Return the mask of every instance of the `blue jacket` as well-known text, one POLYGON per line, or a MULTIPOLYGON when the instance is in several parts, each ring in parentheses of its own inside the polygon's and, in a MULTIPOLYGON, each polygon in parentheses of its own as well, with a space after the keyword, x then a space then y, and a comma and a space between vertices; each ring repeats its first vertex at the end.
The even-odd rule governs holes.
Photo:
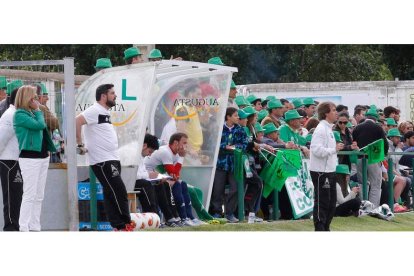
POLYGON ((233 152, 225 149, 227 145, 234 145, 238 149, 245 150, 248 143, 248 139, 247 135, 245 131, 241 126, 236 124, 231 130, 224 124, 223 129, 221 140, 219 153, 216 168, 222 170, 229 171, 233 172, 234 168, 234 157, 233 152))

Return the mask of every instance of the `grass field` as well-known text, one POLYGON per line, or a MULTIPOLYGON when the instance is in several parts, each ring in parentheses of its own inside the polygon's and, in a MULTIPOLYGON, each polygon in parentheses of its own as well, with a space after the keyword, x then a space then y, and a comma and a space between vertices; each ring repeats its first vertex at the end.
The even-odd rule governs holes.
MULTIPOLYGON (((331 225, 331 231, 414 231, 414 212, 409 212, 407 213, 397 214, 392 222, 368 216, 360 217, 348 217, 344 218, 340 217, 335 217, 331 225)), ((212 225, 204 225, 197 227, 165 228, 151 231, 314 231, 312 220, 308 219, 307 220, 285 221, 279 221, 249 224, 245 223, 212 225)))

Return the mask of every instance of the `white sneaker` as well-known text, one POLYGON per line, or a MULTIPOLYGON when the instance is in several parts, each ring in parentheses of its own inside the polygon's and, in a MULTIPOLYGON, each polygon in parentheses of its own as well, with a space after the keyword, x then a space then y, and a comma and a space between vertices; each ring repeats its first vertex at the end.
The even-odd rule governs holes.
POLYGON ((254 221, 254 223, 262 223, 263 221, 263 219, 259 217, 255 216, 254 221))
POLYGON ((191 221, 197 226, 202 225, 206 225, 207 223, 203 221, 196 218, 195 218, 191 221))
POLYGON ((198 226, 194 224, 191 219, 187 218, 184 220, 182 220, 183 224, 187 226, 198 226))

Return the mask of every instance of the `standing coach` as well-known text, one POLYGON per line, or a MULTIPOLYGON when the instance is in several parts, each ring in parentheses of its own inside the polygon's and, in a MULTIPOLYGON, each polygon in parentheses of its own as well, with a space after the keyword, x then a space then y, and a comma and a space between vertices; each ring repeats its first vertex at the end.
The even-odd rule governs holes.
POLYGON ((342 143, 336 143, 332 130, 333 125, 337 118, 336 105, 331 102, 323 102, 318 105, 317 110, 318 117, 320 121, 313 134, 310 147, 310 172, 314 188, 314 201, 313 218, 315 231, 330 231, 330 224, 335 213, 336 201, 336 167, 338 163, 337 155, 337 151, 342 150, 344 146, 342 143))

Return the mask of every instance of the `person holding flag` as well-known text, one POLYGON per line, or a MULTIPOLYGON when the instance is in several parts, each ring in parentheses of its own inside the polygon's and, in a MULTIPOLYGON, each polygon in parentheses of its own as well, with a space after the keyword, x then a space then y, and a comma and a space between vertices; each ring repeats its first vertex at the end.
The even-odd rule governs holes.
POLYGON ((338 163, 337 152, 343 149, 344 143, 336 143, 332 130, 333 124, 337 119, 337 113, 335 104, 331 102, 321 102, 317 108, 317 112, 320 122, 313 133, 310 148, 310 172, 315 191, 314 200, 313 218, 315 231, 330 231, 330 224, 335 213, 336 201, 336 167, 338 163))
MULTIPOLYGON (((377 142, 382 139, 383 141, 383 152, 379 152, 381 156, 377 158, 370 158, 370 154, 368 157, 367 179, 369 184, 369 193, 368 200, 374 204, 376 209, 380 204, 382 176, 381 165, 381 161, 385 158, 383 158, 388 152, 389 145, 384 130, 376 122, 378 118, 378 114, 376 109, 371 108, 365 113, 366 119, 363 123, 356 126, 352 133, 354 141, 355 141, 360 149, 366 152, 373 147, 366 147, 377 142)), ((362 183, 362 163, 360 158, 357 165, 357 172, 358 182, 362 183)), ((373 154, 372 157, 376 157, 373 154)))

